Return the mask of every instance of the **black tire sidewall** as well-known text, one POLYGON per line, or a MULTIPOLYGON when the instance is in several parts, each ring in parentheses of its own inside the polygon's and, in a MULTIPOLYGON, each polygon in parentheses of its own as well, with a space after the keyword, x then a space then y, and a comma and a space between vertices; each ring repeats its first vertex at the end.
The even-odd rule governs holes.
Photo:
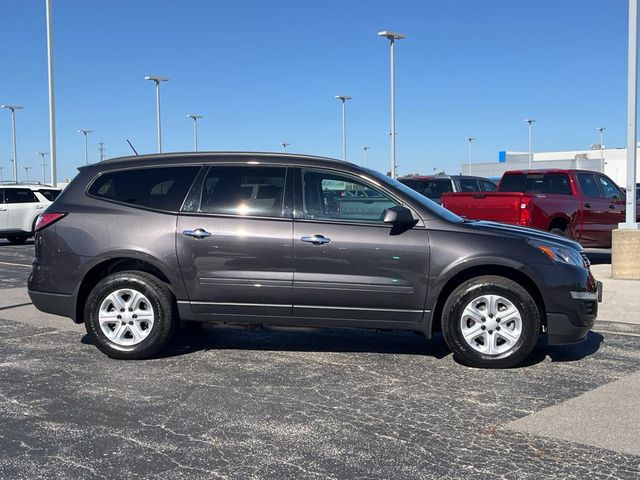
POLYGON ((27 236, 29 235, 11 235, 6 237, 9 242, 16 245, 20 245, 25 243, 29 237, 27 236))
POLYGON ((444 307, 443 311, 442 326, 445 339, 456 358, 464 364, 470 366, 489 368, 507 368, 515 366, 522 362, 532 351, 537 341, 540 329, 540 314, 536 303, 526 290, 517 283, 501 277, 487 277, 473 279, 464 283, 451 294, 444 307), (521 314, 523 332, 514 347, 503 354, 492 356, 484 354, 473 349, 464 339, 461 332, 460 320, 465 307, 476 297, 489 294, 499 295, 512 302, 521 314))
POLYGON ((85 325, 87 332, 93 339, 97 347, 104 353, 113 358, 126 359, 142 359, 152 357, 167 344, 174 332, 176 321, 172 295, 168 288, 154 276, 141 272, 128 271, 109 275, 99 282, 90 293, 85 304, 85 325), (140 343, 130 346, 117 345, 106 337, 99 326, 99 309, 106 296, 117 290, 127 288, 135 289, 145 295, 151 304, 154 311, 154 322, 151 333, 140 343))

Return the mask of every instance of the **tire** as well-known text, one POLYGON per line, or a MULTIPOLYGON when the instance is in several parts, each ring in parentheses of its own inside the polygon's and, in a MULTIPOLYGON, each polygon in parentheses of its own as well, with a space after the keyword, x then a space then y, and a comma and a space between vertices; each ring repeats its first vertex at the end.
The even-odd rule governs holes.
POLYGON ((562 229, 558 227, 554 227, 549 230, 549 234, 550 233, 561 236, 567 238, 568 238, 568 234, 566 226, 565 229, 562 229))
POLYGON ((9 242, 16 245, 20 245, 25 243, 29 237, 28 235, 11 235, 6 237, 9 242))
POLYGON ((469 366, 483 368, 509 368, 519 365, 531 352, 536 344, 540 329, 540 313, 535 302, 529 293, 519 284, 506 278, 497 276, 483 276, 466 281, 453 291, 443 307, 442 320, 442 328, 445 341, 459 362, 469 366), (498 317, 505 314, 505 318, 498 317))
POLYGON ((85 304, 84 315, 85 327, 98 349, 111 358, 135 360, 153 357, 165 347, 174 335, 178 324, 177 313, 173 296, 167 285, 154 276, 144 272, 134 271, 124 271, 107 276, 98 283, 90 293, 85 304))

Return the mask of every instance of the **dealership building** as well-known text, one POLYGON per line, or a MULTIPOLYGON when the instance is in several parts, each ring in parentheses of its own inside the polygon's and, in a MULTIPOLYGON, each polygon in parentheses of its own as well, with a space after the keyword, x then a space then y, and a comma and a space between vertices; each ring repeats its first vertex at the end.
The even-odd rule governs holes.
MULTIPOLYGON (((535 152, 533 156, 532 169, 549 169, 553 168, 566 169, 581 169, 602 172, 601 153, 604 160, 604 173, 624 188, 626 184, 626 148, 605 148, 601 151, 599 145, 593 145, 594 149, 585 150, 550 152, 535 152)), ((463 164, 461 173, 491 178, 500 178, 505 171, 529 169, 529 152, 500 151, 497 162, 463 164)), ((637 177, 636 182, 640 182, 640 167, 636 173, 637 177)), ((637 156, 640 158, 640 148, 637 156)))

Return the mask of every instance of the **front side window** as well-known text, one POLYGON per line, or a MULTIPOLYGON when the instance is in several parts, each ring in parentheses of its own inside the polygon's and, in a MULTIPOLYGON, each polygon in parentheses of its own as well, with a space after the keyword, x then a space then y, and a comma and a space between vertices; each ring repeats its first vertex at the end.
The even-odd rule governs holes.
POLYGON ((247 216, 284 217, 283 209, 286 173, 286 168, 282 167, 242 166, 212 166, 205 178, 202 193, 200 211, 206 213, 247 216))
POLYGON ((618 187, 611 181, 607 178, 603 176, 598 175, 597 177, 600 185, 601 197, 612 200, 617 200, 621 199, 622 195, 618 187))
POLYGON ((591 198, 599 198, 599 192, 598 187, 592 174, 585 174, 581 173, 577 175, 581 190, 584 196, 591 198))
POLYGON ((137 206, 166 211, 178 211, 196 175, 201 167, 197 166, 186 166, 184 167, 157 167, 123 170, 115 172, 106 173, 98 177, 90 187, 88 193, 93 196, 137 206))
POLYGON ((384 212, 388 208, 399 205, 379 190, 351 177, 326 172, 311 170, 303 170, 303 218, 311 220, 326 220, 352 222, 383 223, 384 212))
POLYGON ((7 188, 4 195, 5 197, 5 203, 9 204, 26 203, 37 203, 39 202, 32 190, 24 188, 7 188))

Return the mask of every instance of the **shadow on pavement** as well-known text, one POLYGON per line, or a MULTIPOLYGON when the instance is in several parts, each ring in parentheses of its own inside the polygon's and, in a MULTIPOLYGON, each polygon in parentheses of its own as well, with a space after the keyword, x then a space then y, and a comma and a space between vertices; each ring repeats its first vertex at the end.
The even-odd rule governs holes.
POLYGON ((4 239, 0 239, 0 247, 18 247, 28 245, 34 245, 34 243, 33 239, 30 239, 21 244, 14 244, 4 239))
POLYGON ((611 264, 611 250, 599 250, 597 251, 587 251, 585 252, 590 261, 592 265, 605 264, 611 264))
POLYGON ((524 367, 534 365, 543 361, 548 357, 553 362, 570 362, 582 360, 598 351, 604 338, 601 334, 594 332, 589 332, 585 340, 577 344, 559 345, 548 345, 545 337, 541 337, 537 345, 530 356, 520 367, 524 367))

